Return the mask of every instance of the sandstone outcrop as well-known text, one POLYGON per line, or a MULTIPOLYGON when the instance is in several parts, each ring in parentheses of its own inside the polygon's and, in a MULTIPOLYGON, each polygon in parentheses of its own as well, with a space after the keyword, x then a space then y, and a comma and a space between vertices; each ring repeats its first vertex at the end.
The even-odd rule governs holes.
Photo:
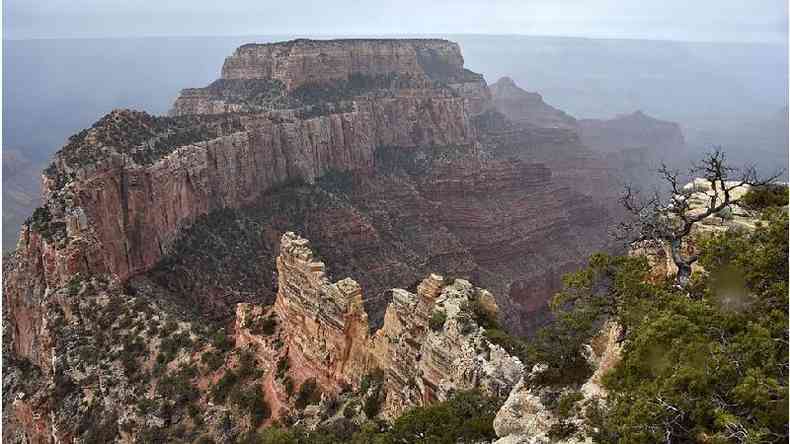
MULTIPOLYGON (((177 147, 150 165, 142 165, 123 150, 96 142, 92 138, 111 132, 114 125, 136 130, 145 126, 152 117, 133 112, 117 111, 106 117, 100 126, 92 128, 79 146, 64 148, 55 161, 58 176, 77 177, 60 189, 53 189, 45 182, 45 195, 69 195, 71 208, 78 208, 86 214, 102 244, 104 259, 110 271, 123 279, 152 267, 166 252, 183 227, 188 226, 199 216, 216 209, 239 207, 249 203, 274 185, 292 180, 314 181, 329 170, 372 170, 374 149, 380 145, 395 145, 405 147, 470 143, 473 139, 461 102, 438 102, 427 108, 420 108, 421 98, 383 105, 383 109, 328 115, 305 120, 283 121, 266 116, 242 117, 231 133, 177 147), (103 159, 86 167, 68 161, 75 151, 101 150, 103 159)), ((192 131, 201 132, 205 127, 198 123, 192 131)), ((180 123, 165 118, 167 126, 180 123)), ((55 214, 61 209, 49 208, 55 214)), ((46 206, 54 206, 50 198, 46 206)))
MULTIPOLYGON (((684 256, 688 257, 700 252, 697 244, 700 237, 724 233, 731 230, 739 231, 753 231, 760 218, 758 212, 746 209, 737 204, 733 204, 716 214, 711 215, 693 225, 689 236, 684 239, 682 247, 684 256)), ((668 244, 657 241, 647 240, 632 246, 628 253, 635 256, 643 256, 649 261, 651 279, 662 280, 677 274, 678 269, 672 258, 671 250, 668 244)), ((718 201, 722 201, 724 197, 722 190, 713 191, 709 180, 702 178, 696 178, 682 187, 682 192, 688 195, 688 215, 698 215, 704 213, 716 192, 718 201)), ((732 199, 741 199, 751 188, 748 183, 731 189, 730 195, 732 199)), ((692 266, 692 272, 702 271, 702 266, 695 262, 692 266)), ((726 186, 731 187, 738 184, 733 181, 727 181, 726 186)))
POLYGON ((607 393, 602 384, 602 377, 621 361, 622 345, 619 341, 622 329, 617 324, 609 322, 604 325, 599 332, 585 348, 586 358, 595 370, 588 380, 579 387, 565 387, 555 388, 537 385, 533 382, 545 368, 538 363, 513 389, 504 404, 495 417, 494 428, 498 437, 496 444, 544 444, 553 443, 576 444, 593 442, 584 429, 584 409, 590 405, 606 402, 607 393), (557 404, 563 396, 572 401, 568 412, 559 412, 557 404))
POLYGON ((281 43, 243 45, 225 60, 220 79, 207 87, 184 89, 175 102, 171 114, 175 115, 219 113, 305 107, 309 110, 329 104, 335 109, 383 98, 393 101, 432 97, 466 101, 471 113, 479 113, 488 106, 490 95, 482 76, 465 69, 459 46, 453 42, 436 39, 369 39, 315 40, 299 39, 281 43))
POLYGON ((306 83, 323 81, 346 80, 353 74, 374 75, 394 73, 405 75, 419 73, 442 78, 453 78, 463 75, 463 59, 458 43, 436 39, 370 39, 318 40, 299 39, 286 42, 267 44, 247 44, 238 48, 233 55, 226 59, 222 69, 222 79, 256 79, 269 78, 283 82, 289 91, 306 83))
POLYGON ((361 379, 375 371, 383 371, 383 415, 392 419, 410 407, 446 399, 455 391, 477 388, 497 396, 506 395, 521 376, 523 367, 520 361, 486 339, 470 312, 470 303, 479 303, 491 308, 496 307, 491 294, 459 278, 450 284, 438 275, 432 274, 423 280, 415 293, 394 288, 392 300, 386 311, 383 326, 371 335, 362 302, 362 290, 356 282, 347 278, 332 284, 326 276, 324 264, 315 258, 307 240, 286 232, 281 242, 281 253, 277 260, 279 288, 275 307, 288 348, 290 366, 318 380, 326 391, 338 393, 343 385, 359 386, 361 379))

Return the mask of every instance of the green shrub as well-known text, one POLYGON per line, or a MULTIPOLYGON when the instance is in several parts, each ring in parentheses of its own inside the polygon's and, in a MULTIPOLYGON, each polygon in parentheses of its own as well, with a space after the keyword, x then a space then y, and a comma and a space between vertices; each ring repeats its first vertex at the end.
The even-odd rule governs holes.
POLYGON ((255 357, 250 351, 245 351, 240 354, 239 359, 238 375, 241 380, 244 380, 252 377, 255 378, 262 376, 263 371, 257 368, 257 364, 255 357))
POLYGON ((226 371, 222 377, 216 383, 211 390, 211 394, 212 398, 216 403, 223 404, 227 398, 231 390, 239 381, 238 375, 232 371, 226 371))
POLYGON ((304 409, 307 405, 316 403, 320 401, 321 393, 314 378, 309 378, 302 383, 296 396, 295 405, 297 409, 304 409))
POLYGON ((251 387, 245 387, 239 386, 235 387, 231 393, 230 398, 231 402, 241 410, 249 414, 252 420, 253 425, 257 426, 270 416, 270 410, 268 405, 265 400, 263 393, 263 388, 259 385, 251 387))
POLYGON ((355 401, 350 401, 344 406, 343 411, 343 416, 347 418, 352 418, 356 415, 358 407, 359 407, 359 403, 355 401))
POLYGON ((752 187, 743 197, 740 202, 740 205, 751 210, 762 210, 771 207, 779 207, 788 205, 788 187, 784 185, 774 184, 757 187, 752 187))
POLYGON ((81 278, 79 274, 73 276, 70 280, 67 285, 67 291, 70 296, 74 296, 78 294, 82 286, 82 282, 81 278))
POLYGON ((157 385, 157 393, 164 398, 173 402, 178 405, 185 404, 197 400, 200 396, 198 389, 192 385, 191 380, 194 375, 188 368, 167 375, 161 378, 157 385))
POLYGON ((257 441, 260 444, 296 444, 301 442, 297 440, 297 434, 290 430, 273 427, 264 429, 261 433, 258 434, 257 441))
POLYGON ((583 399, 583 395, 578 391, 572 390, 574 391, 568 391, 563 393, 558 400, 556 409, 558 415, 562 418, 567 418, 573 415, 575 406, 577 402, 583 399))
POLYGON ((218 351, 205 351, 201 356, 201 362, 211 371, 215 371, 223 365, 225 361, 224 354, 218 351))
POLYGON ((429 325, 430 329, 437 332, 442 330, 445 322, 447 320, 447 316, 445 312, 438 310, 434 310, 429 320, 429 325))
POLYGON ((290 377, 286 375, 283 380, 283 384, 287 394, 289 398, 293 395, 294 391, 294 385, 293 381, 290 377))
MULTIPOLYGON (((784 211, 768 210, 763 213, 766 218, 754 232, 732 230, 699 240, 700 263, 706 272, 692 275, 692 282, 682 290, 666 282, 648 280, 649 269, 644 259, 598 255, 591 257, 589 267, 565 278, 566 286, 553 303, 559 318, 541 341, 537 356, 549 362, 554 373, 580 359, 579 347, 586 342, 600 320, 613 318, 624 329, 622 358, 602 380, 608 393, 605 407, 586 409, 588 428, 594 428, 596 439, 606 442, 664 442, 669 435, 675 442, 696 442, 703 437, 708 442, 731 442, 734 436, 748 437, 748 442, 786 442, 788 438, 788 386, 787 377, 788 347, 788 216, 784 211)), ((561 435, 570 432, 563 423, 554 433, 561 435)))
POLYGON ((376 417, 380 411, 382 402, 383 401, 380 386, 377 386, 373 391, 366 396, 363 405, 363 410, 368 419, 372 419, 376 417))
POLYGON ((272 335, 275 331, 277 326, 277 320, 272 316, 257 319, 256 321, 250 329, 251 332, 258 335, 264 335, 268 336, 272 335))
POLYGON ((223 328, 214 332, 211 338, 212 345, 219 350, 225 351, 230 350, 233 346, 232 340, 228 338, 223 328))
POLYGON ((155 409, 157 404, 155 400, 148 398, 142 398, 138 400, 137 407, 138 411, 142 414, 146 414, 151 412, 155 409))
POLYGON ((284 378, 289 368, 289 364, 287 356, 283 356, 277 361, 276 376, 279 380, 280 379, 284 378))
POLYGON ((460 392, 445 402, 436 403, 430 406, 412 409, 396 419, 391 429, 387 434, 388 442, 404 443, 408 442, 433 443, 477 442, 497 439, 493 429, 493 420, 501 405, 501 400, 484 396, 476 392, 460 392))
POLYGON ((570 437, 578 431, 578 427, 573 423, 567 421, 561 420, 551 425, 548 432, 548 437, 554 441, 561 441, 566 439, 570 437))

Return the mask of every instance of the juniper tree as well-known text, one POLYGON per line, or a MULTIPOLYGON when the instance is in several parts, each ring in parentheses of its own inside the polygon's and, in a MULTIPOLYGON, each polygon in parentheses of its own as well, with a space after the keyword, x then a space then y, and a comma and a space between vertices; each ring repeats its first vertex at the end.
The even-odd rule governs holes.
POLYGON ((632 184, 626 184, 620 200, 630 217, 617 226, 616 236, 627 241, 631 245, 641 245, 660 248, 669 247, 671 257, 678 270, 675 279, 676 285, 682 288, 688 284, 692 266, 698 259, 698 255, 684 251, 684 243, 691 233, 694 226, 710 216, 719 214, 741 201, 743 195, 735 196, 735 190, 744 186, 764 186, 775 181, 781 173, 775 174, 767 178, 759 177, 754 167, 735 168, 728 164, 725 154, 719 147, 704 156, 700 164, 694 164, 688 171, 688 175, 681 175, 679 170, 669 168, 665 163, 658 170, 659 179, 668 187, 668 195, 655 190, 647 199, 632 184), (684 186, 689 180, 694 181, 695 177, 705 181, 709 187, 706 200, 701 208, 691 208, 691 199, 696 189, 696 181, 690 187, 684 186))

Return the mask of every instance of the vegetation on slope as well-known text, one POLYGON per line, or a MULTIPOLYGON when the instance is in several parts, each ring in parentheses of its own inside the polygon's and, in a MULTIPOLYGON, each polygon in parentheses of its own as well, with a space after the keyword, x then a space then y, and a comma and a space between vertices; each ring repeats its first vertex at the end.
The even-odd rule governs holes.
POLYGON ((788 216, 784 210, 769 210, 756 232, 730 232, 709 237, 702 242, 701 264, 707 272, 693 274, 691 285, 682 290, 667 281, 653 283, 648 279, 649 267, 644 258, 597 255, 591 258, 590 267, 566 277, 566 289, 553 300, 560 317, 567 327, 561 330, 563 347, 542 356, 557 376, 567 364, 567 354, 555 351, 571 349, 570 355, 581 356, 581 347, 592 335, 602 319, 615 319, 624 329, 622 361, 605 377, 604 384, 610 392, 605 409, 588 412, 588 422, 598 442, 786 442, 788 438, 788 216))
MULTIPOLYGON (((111 154, 104 148, 111 148, 115 152, 127 154, 136 162, 143 165, 149 165, 181 146, 207 140, 244 130, 240 117, 234 114, 220 115, 196 115, 173 117, 165 117, 153 116, 145 112, 126 110, 117 110, 108 114, 88 128, 70 137, 68 142, 60 152, 66 162, 72 167, 85 166, 105 158, 111 154)), ((55 170, 48 168, 47 175, 53 174, 55 170)))
POLYGON ((493 428, 493 419, 500 407, 502 400, 485 396, 477 392, 460 392, 447 401, 436 403, 426 407, 417 407, 405 413, 391 425, 381 422, 369 421, 359 426, 349 421, 340 421, 309 431, 296 427, 291 429, 270 428, 258 433, 248 435, 243 441, 265 444, 337 444, 341 443, 380 444, 412 443, 437 444, 454 444, 460 442, 484 442, 496 438, 493 428))
POLYGON ((754 187, 741 199, 741 205, 751 210, 762 210, 771 207, 788 205, 788 188, 786 185, 773 184, 760 187, 754 187))

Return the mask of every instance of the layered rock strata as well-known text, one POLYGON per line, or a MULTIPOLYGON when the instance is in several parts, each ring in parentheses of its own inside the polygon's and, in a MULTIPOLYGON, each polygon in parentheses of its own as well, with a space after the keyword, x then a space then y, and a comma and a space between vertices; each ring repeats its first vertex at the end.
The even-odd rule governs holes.
POLYGON ((455 391, 477 388, 498 396, 507 394, 521 375, 523 367, 520 361, 487 340, 470 312, 470 303, 479 303, 492 309, 495 305, 491 294, 460 279, 448 284, 441 276, 432 274, 422 281, 414 293, 401 289, 394 289, 392 300, 386 311, 383 326, 372 335, 369 331, 367 318, 363 309, 361 289, 355 281, 347 278, 333 283, 326 277, 324 264, 315 258, 307 240, 286 232, 281 242, 281 253, 277 260, 279 287, 275 310, 282 324, 282 330, 287 342, 290 366, 317 378, 328 392, 339 392, 343 384, 358 386, 363 377, 377 370, 384 372, 383 414, 392 419, 408 408, 446 399, 455 391))
POLYGON ((482 76, 464 69, 460 48, 456 43, 437 39, 380 39, 312 40, 300 39, 281 43, 243 45, 225 60, 220 79, 207 87, 184 89, 175 102, 171 114, 175 115, 220 113, 301 107, 313 108, 320 101, 332 103, 334 108, 340 108, 374 99, 387 98, 392 101, 429 96, 466 99, 471 112, 476 113, 487 107, 490 95, 482 76))
MULTIPOLYGON (((187 92, 175 103, 173 117, 159 117, 132 111, 114 111, 70 139, 44 174, 44 203, 23 226, 17 250, 3 263, 4 345, 14 358, 31 364, 42 377, 41 399, 68 399, 69 410, 42 402, 22 404, 41 418, 52 415, 49 425, 21 417, 30 437, 43 427, 62 440, 81 433, 70 425, 93 405, 93 378, 106 379, 116 372, 118 384, 98 398, 107 411, 130 393, 152 394, 160 376, 179 377, 171 350, 145 360, 139 355, 143 313, 131 299, 137 294, 145 307, 168 304, 168 321, 218 321, 205 312, 219 312, 218 323, 229 320, 222 314, 237 302, 258 304, 266 299, 266 291, 248 285, 268 280, 275 265, 250 253, 256 263, 241 280, 230 279, 215 268, 183 261, 185 254, 203 265, 247 257, 252 244, 274 252, 286 247, 278 267, 276 310, 283 323, 277 334, 284 338, 296 383, 310 375, 331 392, 378 368, 388 374, 384 412, 390 418, 407 407, 446 398, 452 390, 477 387, 500 394, 508 389, 518 366, 485 338, 459 307, 465 302, 491 299, 462 279, 421 278, 432 271, 472 278, 495 290, 505 325, 517 332, 529 332, 544 319, 545 301, 559 282, 559 275, 581 264, 588 253, 601 246, 605 213, 589 199, 554 181, 550 168, 502 155, 485 143, 477 117, 488 114, 489 93, 481 76, 465 71, 456 45, 441 41, 386 41, 293 42, 273 48, 245 47, 227 65, 227 78, 201 92, 187 92), (279 237, 297 225, 316 235, 341 276, 349 269, 360 286, 349 280, 332 283, 325 268, 300 256, 299 240, 279 237), (93 337, 99 362, 87 381, 74 356, 81 352, 74 339, 93 337), (79 294, 85 281, 102 291, 92 292, 89 300, 109 312, 109 324, 94 322, 90 308, 63 296, 79 294), (232 228, 242 225, 236 216, 263 204, 268 219, 249 218, 239 230, 201 225, 215 216, 232 228), (217 250, 180 249, 201 227, 217 250), (371 301, 383 311, 382 327, 373 335, 363 305, 371 301), (447 316, 440 329, 425 325, 438 310, 447 316), (162 372, 144 384, 135 369, 162 372), (167 287, 199 275, 201 286, 167 287), (324 78, 313 65, 316 60, 334 66, 324 78), (130 313, 119 321, 113 310, 123 300, 130 313), (407 290, 388 291, 393 285, 407 285, 407 290), (104 330, 120 335, 108 342, 104 330), (303 332, 323 339, 313 344, 303 332), (69 322, 63 331, 61 311, 69 322), (125 340, 123 350, 112 347, 125 340)), ((197 380, 200 407, 214 401, 207 390, 240 364, 241 357, 212 357, 226 342, 210 345, 205 331, 198 336, 203 347, 177 352, 181 363, 197 362, 196 353, 210 354, 197 380)), ((258 344, 264 368, 284 356, 281 342, 238 335, 241 344, 258 344)), ((117 424, 160 429, 168 425, 126 405, 117 424)), ((244 384, 282 402, 285 385, 249 379, 244 384)), ((158 324, 148 328, 143 343, 173 349, 168 333, 156 341, 151 334, 163 327, 158 324)), ((219 424, 225 407, 214 405, 211 420, 219 424)))

